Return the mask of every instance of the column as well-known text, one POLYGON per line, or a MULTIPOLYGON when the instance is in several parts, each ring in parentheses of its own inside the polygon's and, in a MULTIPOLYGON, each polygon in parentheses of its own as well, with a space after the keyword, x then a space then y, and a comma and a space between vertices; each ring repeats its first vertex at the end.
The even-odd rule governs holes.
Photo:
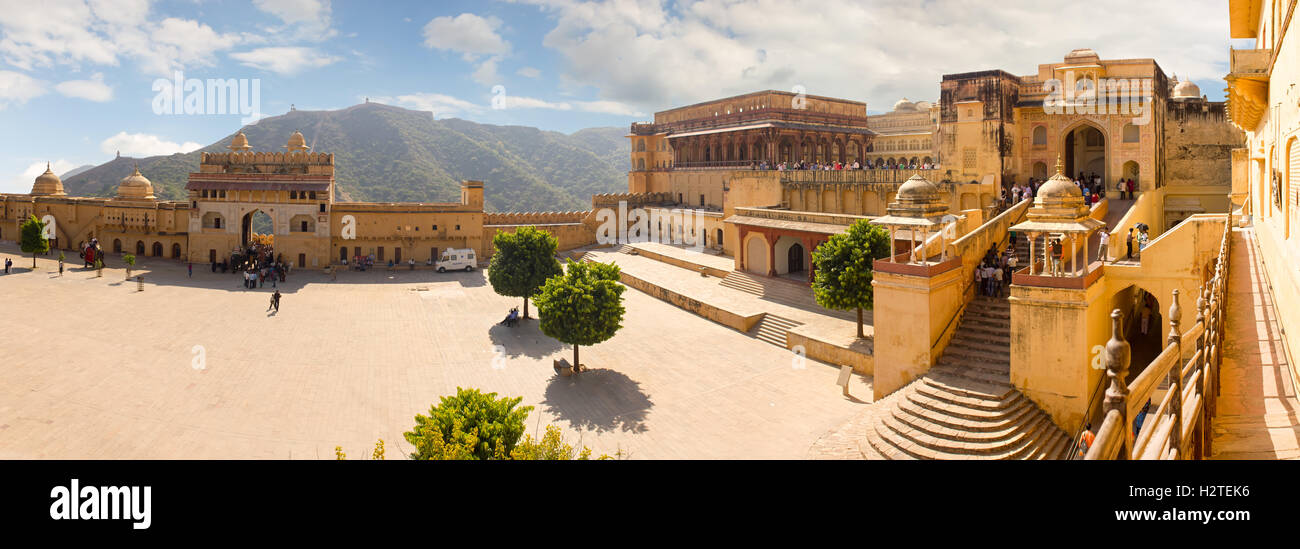
POLYGON ((776 277, 775 266, 775 245, 776 237, 771 232, 765 230, 763 233, 767 241, 768 249, 768 276, 772 277, 776 277))

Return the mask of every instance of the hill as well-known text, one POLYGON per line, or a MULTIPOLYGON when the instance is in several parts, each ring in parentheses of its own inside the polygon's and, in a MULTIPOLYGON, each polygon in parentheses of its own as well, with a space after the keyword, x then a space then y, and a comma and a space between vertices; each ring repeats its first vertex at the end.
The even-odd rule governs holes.
MULTIPOLYGON (((282 151, 290 133, 301 130, 314 151, 335 153, 337 191, 341 199, 360 201, 458 201, 459 182, 464 179, 484 180, 487 211, 539 211, 588 209, 592 193, 625 191, 629 144, 621 128, 591 128, 568 134, 520 126, 497 126, 456 119, 435 120, 430 113, 368 102, 336 111, 292 111, 242 128, 256 151, 282 151)), ((143 158, 121 157, 63 179, 69 195, 109 196, 136 164, 152 182, 159 199, 181 200, 188 174, 198 169, 200 152, 224 152, 234 134, 195 152, 143 158)))

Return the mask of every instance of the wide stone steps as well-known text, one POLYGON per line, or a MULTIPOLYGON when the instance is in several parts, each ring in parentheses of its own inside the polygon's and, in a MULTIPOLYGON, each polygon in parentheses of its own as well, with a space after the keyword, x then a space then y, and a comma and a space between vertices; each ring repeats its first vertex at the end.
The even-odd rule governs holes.
POLYGON ((827 309, 817 304, 809 286, 795 281, 771 278, 738 271, 731 271, 718 283, 725 287, 754 295, 769 301, 796 308, 815 311, 821 314, 856 321, 856 310, 843 311, 827 309))
POLYGON ((1052 448, 1059 446, 1057 438, 1065 438, 1044 414, 1039 414, 1004 434, 1001 438, 990 440, 962 440, 921 430, 900 421, 892 415, 885 416, 876 429, 868 432, 868 441, 876 451, 894 458, 929 459, 1059 459, 1063 456, 1053 454, 1052 448))
POLYGON ((1010 384, 1010 306, 1005 299, 977 297, 968 306, 957 332, 939 360, 925 375, 902 389, 900 397, 881 402, 887 407, 875 417, 862 450, 865 455, 890 459, 1062 459, 1070 440, 1039 407, 1010 384))
POLYGON ((802 325, 802 323, 767 312, 751 330, 750 334, 756 338, 783 348, 787 348, 787 333, 789 329, 802 325))

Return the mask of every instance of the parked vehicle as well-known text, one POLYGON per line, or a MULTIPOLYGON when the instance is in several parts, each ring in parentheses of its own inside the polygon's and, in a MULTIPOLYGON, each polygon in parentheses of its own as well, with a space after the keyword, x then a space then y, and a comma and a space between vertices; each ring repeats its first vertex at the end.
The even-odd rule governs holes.
POLYGON ((450 270, 463 270, 467 272, 472 271, 475 267, 477 263, 475 250, 471 249, 459 249, 449 248, 444 251, 439 260, 435 263, 437 271, 441 273, 450 270))

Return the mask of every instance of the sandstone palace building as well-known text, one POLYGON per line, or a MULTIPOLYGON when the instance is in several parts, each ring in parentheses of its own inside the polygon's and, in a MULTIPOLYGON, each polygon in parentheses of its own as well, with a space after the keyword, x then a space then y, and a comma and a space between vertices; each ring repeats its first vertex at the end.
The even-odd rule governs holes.
MULTIPOLYGON (((1289 26, 1296 2, 1283 0, 1229 1, 1233 38, 1255 38, 1258 49, 1232 51, 1227 102, 1209 101, 1192 81, 1181 81, 1152 59, 1106 59, 1091 49, 1077 49, 1025 76, 991 68, 939 77, 936 102, 901 100, 879 115, 860 101, 781 91, 759 91, 656 112, 653 120, 631 124, 627 192, 595 195, 589 212, 484 213, 483 182, 464 181, 459 203, 369 203, 336 201, 333 154, 309 150, 301 133, 290 136, 285 152, 259 152, 240 132, 231 138, 228 152, 205 154, 187 182, 187 201, 156 201, 147 174, 132 173, 110 198, 68 197, 53 172, 38 176, 30 193, 0 195, 0 240, 18 240, 18 226, 30 215, 56 221, 55 247, 68 250, 95 237, 108 251, 195 262, 219 261, 249 241, 251 217, 260 210, 272 219, 276 251, 297 268, 318 269, 360 255, 422 264, 445 248, 474 248, 487 259, 494 234, 530 224, 557 236, 561 250, 601 261, 632 252, 676 265, 693 286, 624 269, 623 282, 698 314, 814 359, 873 375, 877 412, 862 446, 864 456, 894 458, 1058 458, 1074 456, 1083 429, 1092 424, 1101 448, 1087 457, 1208 457, 1225 325, 1235 306, 1225 303, 1229 281, 1251 270, 1243 258, 1260 254, 1283 312, 1299 303, 1295 234, 1300 232, 1300 190, 1296 38, 1289 26), (813 251, 858 221, 878 225, 890 233, 891 255, 873 263, 874 311, 861 338, 842 312, 812 306, 813 251), (602 211, 643 209, 675 243, 695 243, 705 254, 598 241, 602 211), (1007 295, 981 296, 975 274, 987 257, 1016 256, 1007 295), (759 295, 773 310, 736 310, 716 296, 731 290, 759 295), (1127 427, 1148 399, 1154 404, 1146 429, 1134 436, 1127 427), (1100 201, 1084 196, 1077 181, 1100 182, 1100 201), (1029 200, 1012 199, 1030 181, 1038 190, 1029 200)), ((1283 319, 1291 344, 1300 332, 1293 313, 1283 319)))

